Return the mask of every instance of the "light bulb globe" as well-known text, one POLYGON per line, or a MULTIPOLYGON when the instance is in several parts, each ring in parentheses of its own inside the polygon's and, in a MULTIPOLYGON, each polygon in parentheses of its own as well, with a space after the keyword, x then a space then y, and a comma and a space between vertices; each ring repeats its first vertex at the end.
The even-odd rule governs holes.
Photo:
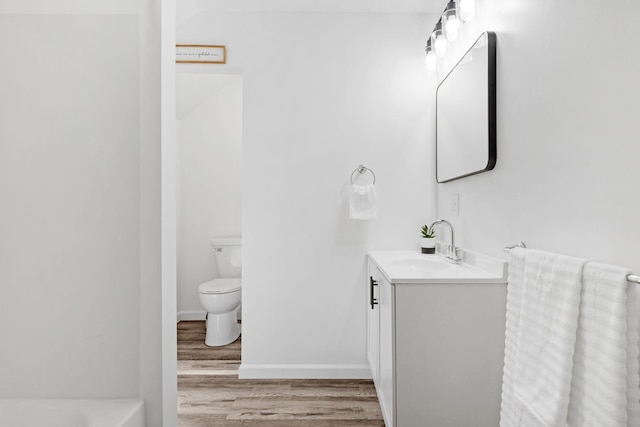
POLYGON ((446 38, 442 35, 441 35, 437 37, 435 41, 434 46, 435 53, 438 58, 442 58, 446 56, 447 50, 447 42, 446 38))
POLYGON ((430 52, 426 54, 425 61, 425 65, 427 72, 431 72, 435 70, 437 65, 437 60, 436 56, 433 51, 430 51, 430 52))
POLYGON ((451 42, 455 41, 458 37, 460 26, 460 22, 457 17, 453 16, 446 21, 445 26, 445 31, 446 39, 451 42))
POLYGON ((460 11, 460 15, 464 22, 469 21, 475 16, 476 9, 475 6, 475 0, 461 0, 459 4, 460 11))

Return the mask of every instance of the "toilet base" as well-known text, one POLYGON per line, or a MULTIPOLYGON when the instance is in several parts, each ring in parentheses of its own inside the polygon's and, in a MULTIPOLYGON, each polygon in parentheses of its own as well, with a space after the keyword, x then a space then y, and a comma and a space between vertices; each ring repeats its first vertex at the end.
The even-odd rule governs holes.
POLYGON ((237 339, 240 335, 240 328, 237 319, 237 310, 234 310, 228 313, 216 314, 208 313, 206 321, 206 333, 205 344, 208 346, 223 346, 231 343, 237 339))

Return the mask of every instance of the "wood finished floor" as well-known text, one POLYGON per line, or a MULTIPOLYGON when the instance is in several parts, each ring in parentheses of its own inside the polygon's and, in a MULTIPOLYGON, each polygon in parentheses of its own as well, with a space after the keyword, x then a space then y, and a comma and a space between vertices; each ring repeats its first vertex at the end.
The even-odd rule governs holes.
POLYGON ((238 369, 240 362, 241 339, 224 347, 208 347, 204 345, 205 330, 204 321, 183 321, 178 324, 178 418, 180 427, 230 427, 234 426, 255 427, 321 427, 384 426, 373 383, 368 380, 238 380, 238 369))

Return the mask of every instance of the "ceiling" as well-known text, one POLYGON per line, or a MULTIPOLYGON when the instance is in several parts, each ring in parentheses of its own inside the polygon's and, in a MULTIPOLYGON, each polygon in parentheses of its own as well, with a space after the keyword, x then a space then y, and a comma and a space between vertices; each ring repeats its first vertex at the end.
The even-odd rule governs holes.
POLYGON ((180 3, 195 4, 202 10, 210 10, 230 12, 360 12, 383 13, 441 13, 446 4, 446 0, 178 0, 178 8, 180 3))

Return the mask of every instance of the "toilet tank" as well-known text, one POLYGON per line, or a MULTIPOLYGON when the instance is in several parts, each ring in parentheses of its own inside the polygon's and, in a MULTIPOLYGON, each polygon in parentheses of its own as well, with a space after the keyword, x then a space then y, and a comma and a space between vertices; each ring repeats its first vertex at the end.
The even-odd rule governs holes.
POLYGON ((211 239, 211 244, 213 248, 218 272, 218 277, 225 278, 232 278, 241 277, 242 254, 241 251, 241 237, 228 237, 226 238, 215 238, 211 239))

